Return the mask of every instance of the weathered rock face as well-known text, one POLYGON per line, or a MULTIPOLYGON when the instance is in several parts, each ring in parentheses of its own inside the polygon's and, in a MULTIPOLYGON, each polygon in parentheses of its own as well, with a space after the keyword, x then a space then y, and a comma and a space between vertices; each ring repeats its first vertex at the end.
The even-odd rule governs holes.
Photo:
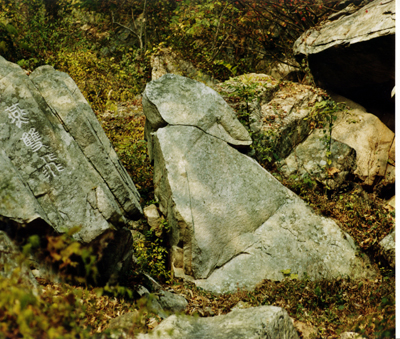
POLYGON ((248 338, 246 339, 267 338, 276 338, 299 339, 297 333, 286 311, 280 307, 270 306, 262 306, 251 308, 234 310, 228 314, 214 317, 204 318, 197 318, 185 316, 178 316, 174 315, 167 318, 156 327, 151 334, 139 334, 138 339, 162 338, 166 339, 171 338, 177 339, 196 338, 231 339, 248 338))
MULTIPOLYGON (((58 232, 63 232, 78 225, 82 228, 75 236, 77 240, 88 243, 103 237, 113 242, 113 246, 121 247, 121 252, 115 255, 123 258, 122 248, 130 248, 125 244, 129 231, 122 230, 128 219, 137 218, 142 212, 138 201, 139 195, 132 181, 123 167, 89 105, 71 78, 66 74, 55 70, 49 66, 43 66, 37 69, 28 77, 20 67, 0 57, 0 150, 0 184, 2 188, 0 195, 0 210, 1 214, 19 222, 27 224, 38 218, 44 220, 58 232), (124 244, 118 245, 120 239, 124 244)), ((116 259, 113 255, 106 259, 112 266, 116 264, 111 262, 116 259)))
MULTIPOLYGON (((151 133, 155 131, 159 128, 168 125, 185 125, 194 126, 207 133, 238 147, 250 145, 252 141, 249 135, 245 129, 236 118, 235 113, 215 91, 208 87, 195 81, 184 77, 171 74, 167 74, 158 81, 153 81, 145 87, 151 89, 151 91, 146 91, 142 101, 144 111, 146 115, 145 136, 149 142, 152 138, 151 133), (170 86, 170 93, 165 94, 165 85, 170 86), (174 96, 180 96, 180 102, 174 102, 174 96), (170 96, 170 100, 165 100, 164 95, 170 96), (197 114, 193 114, 194 110, 197 114)), ((149 144, 149 153, 151 160, 153 160, 152 141, 149 144)))
POLYGON ((314 179, 326 184, 333 189, 339 188, 349 173, 353 174, 366 186, 373 186, 377 192, 382 191, 393 194, 393 188, 395 177, 395 152, 394 133, 387 127, 374 115, 366 112, 365 108, 349 99, 339 95, 332 95, 332 99, 338 103, 345 104, 351 110, 332 113, 338 118, 333 120, 332 143, 330 151, 334 153, 331 157, 333 164, 327 173, 325 166, 327 161, 326 152, 328 148, 324 141, 327 137, 329 132, 315 129, 316 125, 313 115, 313 108, 320 102, 327 99, 327 93, 321 89, 296 83, 284 82, 280 84, 270 76, 249 74, 240 76, 221 84, 217 88, 235 110, 239 116, 246 107, 246 102, 231 102, 235 88, 253 88, 253 96, 246 109, 249 116, 249 127, 258 143, 257 147, 262 149, 260 155, 265 157, 283 159, 280 163, 284 175, 304 175, 308 174, 314 179), (355 167, 353 159, 356 154, 355 167))
POLYGON ((340 187, 345 181, 349 173, 353 173, 356 168, 356 153, 354 149, 343 143, 332 139, 329 146, 326 137, 328 136, 321 130, 314 130, 314 132, 302 143, 297 146, 289 156, 280 163, 280 169, 282 174, 288 177, 292 175, 298 175, 302 177, 306 176, 315 179, 334 190, 340 187), (326 155, 328 149, 332 154, 328 157, 332 162, 330 166, 326 163, 328 159, 326 155))
POLYGON ((167 291, 163 291, 161 290, 156 294, 156 298, 157 298, 161 306, 166 312, 173 313, 183 313, 185 310, 188 303, 186 299, 183 296, 172 293, 167 291))
POLYGON ((248 115, 249 125, 252 132, 259 132, 262 126, 262 122, 261 105, 268 103, 279 89, 279 81, 273 77, 265 74, 249 73, 228 80, 223 83, 216 85, 215 88, 221 95, 238 114, 248 115), (238 100, 238 97, 234 94, 239 91, 243 92, 242 95, 247 96, 247 101, 238 100))
POLYGON ((304 85, 288 82, 277 91, 269 102, 261 106, 260 133, 261 137, 279 158, 284 158, 288 156, 295 146, 305 140, 313 129, 311 119, 307 120, 311 112, 312 107, 318 102, 322 100, 323 92, 319 89, 304 85))
POLYGON ((391 92, 395 82, 395 0, 376 0, 349 15, 340 17, 328 22, 321 27, 311 29, 304 33, 294 44, 294 53, 298 55, 308 55, 310 68, 316 81, 323 87, 345 96, 365 106, 369 112, 377 116, 394 132, 394 99, 391 99, 391 92))
POLYGON ((216 121, 216 117, 212 118, 214 112, 221 117, 221 111, 210 107, 220 107, 222 99, 215 96, 218 106, 213 105, 211 96, 204 105, 202 97, 187 98, 190 92, 204 93, 203 85, 179 76, 167 75, 148 84, 143 94, 144 110, 149 122, 158 120, 175 121, 180 123, 161 123, 158 129, 154 128, 149 141, 154 161, 155 196, 159 199, 161 212, 166 216, 172 229, 170 237, 172 267, 177 276, 193 276, 197 285, 216 292, 234 291, 238 287, 252 288, 263 279, 281 280, 285 275, 280 271, 288 269, 302 277, 305 272, 310 278, 331 277, 343 274, 352 277, 370 276, 372 272, 364 267, 362 261, 357 257, 353 240, 332 221, 315 215, 300 198, 283 186, 254 160, 229 145, 237 143, 248 142, 249 138, 246 131, 233 116, 219 118, 221 122, 228 121, 233 128, 224 128, 222 133, 216 134, 212 128, 200 128, 198 121, 205 122, 203 111, 208 111, 207 121, 216 121))
POLYGON ((218 89, 224 97, 237 112, 244 111, 249 115, 249 127, 254 134, 253 137, 261 140, 261 144, 266 150, 270 150, 269 154, 270 158, 274 155, 281 159, 286 158, 297 145, 305 140, 313 129, 312 123, 312 119, 308 119, 312 108, 315 104, 323 99, 324 92, 320 89, 309 86, 296 83, 286 82, 280 83, 271 76, 260 74, 249 74, 234 78, 219 85, 218 89), (232 102, 228 95, 232 95, 233 91, 238 88, 255 88, 249 91, 253 94, 250 103, 238 102, 232 102))
POLYGON ((395 179, 395 136, 393 132, 378 119, 375 115, 364 112, 358 109, 354 109, 339 114, 332 131, 332 137, 336 140, 346 144, 355 149, 357 154, 356 161, 357 167, 354 174, 358 176, 365 185, 370 186, 378 184, 385 186, 394 185, 395 179))
POLYGON ((381 253, 388 262, 391 267, 395 269, 395 257, 396 257, 395 253, 396 249, 395 238, 395 231, 393 231, 383 239, 381 240, 379 244, 381 253))
POLYGON ((39 219, 49 223, 48 219, 45 212, 26 183, 16 167, 13 164, 7 155, 4 150, 0 150, 0 169, 1 173, 0 180, 0 215, 11 218, 18 222, 25 222, 29 223, 39 219))

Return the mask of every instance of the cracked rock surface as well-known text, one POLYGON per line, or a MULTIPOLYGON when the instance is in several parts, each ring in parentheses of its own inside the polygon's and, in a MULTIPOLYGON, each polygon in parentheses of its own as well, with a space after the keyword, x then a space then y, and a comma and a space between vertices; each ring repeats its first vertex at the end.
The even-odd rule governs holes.
MULTIPOLYGON (((334 277, 345 274, 352 278, 372 277, 376 274, 357 256, 354 241, 331 220, 317 215, 297 196, 282 185, 253 159, 241 153, 232 146, 232 140, 250 140, 246 130, 238 127, 240 123, 233 117, 229 117, 230 126, 235 126, 233 135, 216 136, 212 129, 198 127, 198 118, 207 111, 207 121, 215 121, 211 126, 219 125, 211 115, 221 116, 221 99, 217 95, 188 97, 190 93, 206 93, 203 84, 176 75, 166 75, 148 84, 143 94, 144 112, 149 119, 148 141, 154 162, 155 195, 159 201, 159 208, 167 218, 172 230, 170 234, 171 262, 175 275, 195 280, 198 286, 217 293, 232 292, 239 287, 252 288, 264 279, 283 280, 282 270, 288 270, 302 278, 306 274, 313 279, 334 277), (165 121, 158 125, 152 122, 165 121), (214 106, 212 98, 217 98, 214 106)), ((229 134, 229 128, 224 128, 224 133, 229 134)))
MULTIPOLYGON (((82 229, 75 235, 76 239, 85 243, 89 243, 104 236, 113 240, 115 247, 121 233, 128 219, 137 219, 142 213, 139 201, 139 195, 132 180, 124 169, 92 110, 74 82, 67 74, 60 72, 49 66, 39 67, 28 77, 20 67, 0 57, 0 192, 0 214, 23 224, 28 224, 37 219, 43 219, 58 232, 64 232, 79 225, 82 229)), ((122 247, 127 248, 124 237, 122 247)), ((127 253, 119 253, 122 257, 127 253)))

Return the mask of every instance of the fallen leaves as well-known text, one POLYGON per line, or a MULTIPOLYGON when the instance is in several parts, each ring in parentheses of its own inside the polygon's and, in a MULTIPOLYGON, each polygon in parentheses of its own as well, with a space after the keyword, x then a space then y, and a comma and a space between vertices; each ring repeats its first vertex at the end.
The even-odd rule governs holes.
POLYGON ((340 173, 340 170, 334 167, 331 167, 327 168, 327 171, 328 175, 332 177, 333 176, 338 173, 340 173))

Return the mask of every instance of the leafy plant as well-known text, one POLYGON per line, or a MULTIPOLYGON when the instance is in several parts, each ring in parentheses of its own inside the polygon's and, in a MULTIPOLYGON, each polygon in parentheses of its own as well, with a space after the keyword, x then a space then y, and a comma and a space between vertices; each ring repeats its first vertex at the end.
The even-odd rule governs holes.
POLYGON ((345 105, 337 103, 330 98, 325 96, 324 100, 315 103, 314 107, 312 108, 309 116, 304 120, 311 120, 316 128, 322 128, 324 133, 324 143, 326 147, 327 169, 328 170, 332 164, 331 155, 332 132, 333 128, 334 122, 337 118, 337 113, 346 110, 345 105))
POLYGON ((141 270, 147 272, 151 275, 162 281, 169 281, 171 276, 171 272, 167 270, 168 264, 167 266, 168 253, 165 238, 166 240, 166 235, 169 231, 169 225, 165 219, 161 218, 159 228, 147 231, 145 235, 145 240, 138 240, 135 244, 135 255, 137 258, 137 262, 141 270))

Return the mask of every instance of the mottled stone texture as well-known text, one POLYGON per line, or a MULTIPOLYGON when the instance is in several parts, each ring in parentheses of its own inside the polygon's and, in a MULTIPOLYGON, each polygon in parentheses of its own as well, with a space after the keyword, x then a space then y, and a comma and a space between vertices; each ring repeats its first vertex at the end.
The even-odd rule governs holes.
MULTIPOLYGON (((152 127, 149 142, 154 162, 154 173, 155 195, 159 201, 159 208, 167 218, 170 226, 171 264, 176 276, 192 277, 198 286, 219 293, 236 291, 237 287, 251 288, 264 279, 280 280, 285 277, 281 270, 288 270, 302 278, 306 274, 313 279, 334 277, 344 275, 353 278, 374 276, 374 271, 366 267, 365 263, 356 255, 357 250, 351 237, 342 231, 332 220, 315 215, 303 201, 280 183, 254 160, 231 146, 232 140, 247 140, 244 133, 238 134, 239 128, 234 129, 235 135, 218 136, 199 126, 199 121, 204 125, 203 112, 207 112, 207 121, 216 121, 220 114, 221 98, 217 98, 214 106, 210 96, 204 106, 204 97, 194 96, 189 99, 189 93, 204 91, 203 85, 178 76, 167 75, 148 84, 144 92, 144 112, 155 121, 166 121, 157 128, 152 127), (213 111, 218 116, 213 118, 213 111)), ((233 117, 229 117, 230 126, 238 126, 233 117)), ((224 128, 224 133, 229 134, 231 130, 224 128)))
POLYGON ((124 227, 129 219, 137 219, 142 213, 139 201, 139 195, 132 180, 124 169, 92 110, 72 79, 67 74, 57 71, 49 66, 39 67, 28 77, 18 65, 11 63, 0 57, 0 185, 0 214, 26 225, 39 218, 52 226, 55 231, 61 233, 79 225, 80 231, 73 236, 78 240, 87 244, 94 242, 101 244, 100 248, 105 249, 107 243, 113 244, 116 252, 103 259, 104 272, 112 271, 131 249, 129 238, 130 232, 124 231, 124 227), (118 239, 123 242, 117 246, 118 239))
POLYGON ((298 339, 299 337, 294 327, 290 318, 285 310, 279 307, 271 306, 263 306, 250 308, 234 310, 227 314, 208 318, 181 316, 172 315, 163 321, 149 334, 139 334, 137 339, 150 339, 155 338, 172 339, 201 339, 205 338, 220 339, 252 339, 267 338, 276 339, 280 338, 291 339, 298 339))

